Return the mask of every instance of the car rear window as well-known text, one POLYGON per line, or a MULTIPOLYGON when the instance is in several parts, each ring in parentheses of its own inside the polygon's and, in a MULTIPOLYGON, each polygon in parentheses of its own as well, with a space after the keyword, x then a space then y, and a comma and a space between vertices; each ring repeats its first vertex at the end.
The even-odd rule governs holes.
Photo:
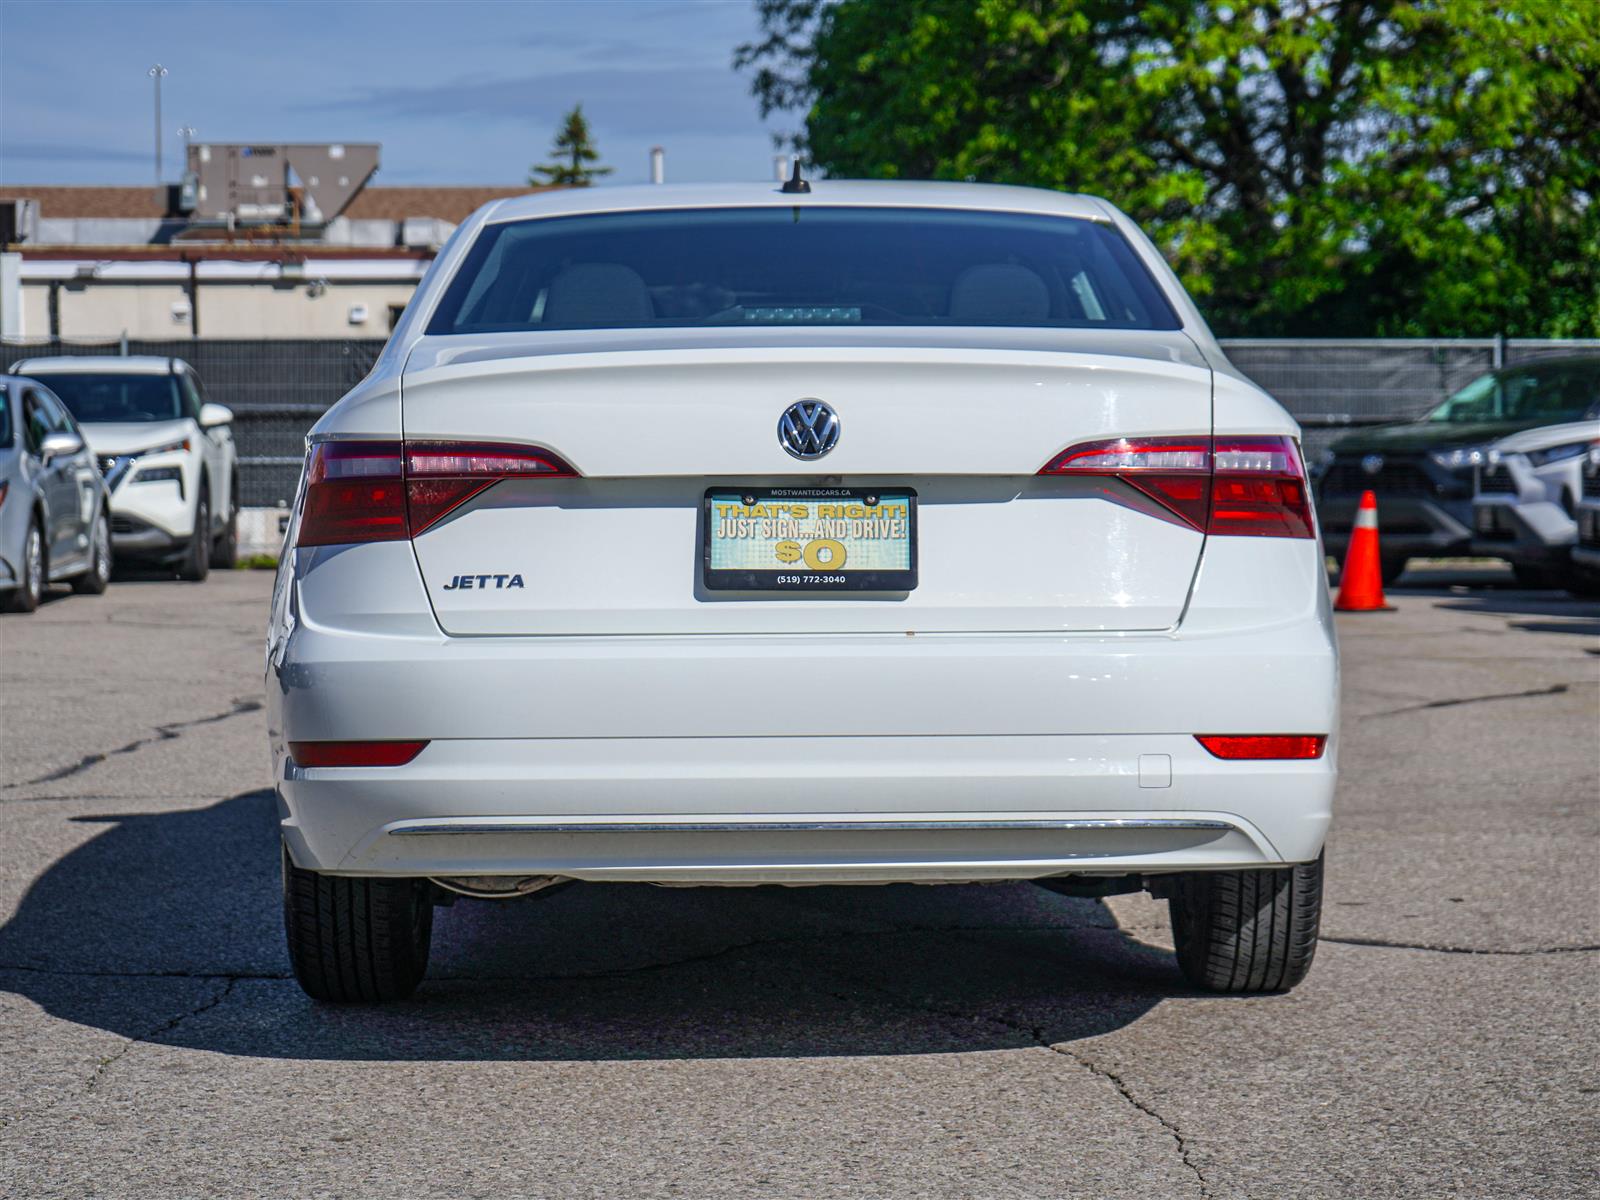
POLYGON ((174 376, 167 374, 134 374, 63 371, 59 373, 28 373, 51 389, 80 423, 143 423, 174 420, 184 416, 174 376))
POLYGON ((9 388, 4 384, 0 382, 0 449, 9 448, 12 442, 12 425, 9 388))
POLYGON ((861 325, 868 326, 986 326, 1171 330, 1182 324, 1126 240, 1110 225, 1075 218, 959 210, 806 206, 670 210, 534 219, 488 225, 481 231, 449 285, 428 329, 433 334, 614 328, 861 325))

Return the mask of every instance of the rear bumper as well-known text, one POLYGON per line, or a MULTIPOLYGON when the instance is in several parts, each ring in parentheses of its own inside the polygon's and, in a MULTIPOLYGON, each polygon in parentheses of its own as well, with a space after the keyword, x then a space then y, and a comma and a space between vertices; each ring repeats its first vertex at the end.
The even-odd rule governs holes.
POLYGON ((1338 661, 1316 542, 1237 538, 1209 546, 1181 628, 1164 632, 1115 634, 779 635, 447 638, 430 621, 404 543, 339 549, 315 562, 303 611, 299 581, 289 581, 269 641, 269 717, 283 833, 295 861, 305 868, 354 875, 537 875, 691 883, 952 881, 1266 866, 1315 859, 1329 823, 1338 745, 1338 661), (290 740, 430 739, 422 753, 405 767, 303 769, 287 755, 290 740), (1326 757, 1311 762, 1227 762, 1210 757, 1194 733, 1329 733, 1326 757), (350 614, 347 578, 384 579, 369 611, 350 614), (337 629, 312 618, 337 596, 346 607, 337 629))
POLYGON ((291 854, 302 866, 353 875, 550 875, 582 879, 696 883, 815 883, 1019 879, 1074 872, 1119 873, 1263 866, 1314 858, 1326 833, 1334 780, 1333 754, 1315 762, 1242 763, 1214 760, 1189 736, 952 737, 449 740, 434 742, 408 767, 383 770, 305 769, 284 762, 279 781, 280 812, 291 854))

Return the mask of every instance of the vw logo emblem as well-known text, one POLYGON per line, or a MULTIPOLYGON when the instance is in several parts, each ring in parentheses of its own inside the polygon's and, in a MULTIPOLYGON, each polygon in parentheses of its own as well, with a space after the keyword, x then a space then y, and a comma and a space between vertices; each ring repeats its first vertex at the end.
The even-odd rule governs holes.
POLYGON ((1380 472, 1384 464, 1384 457, 1379 454, 1368 454, 1359 461, 1362 469, 1367 475, 1375 475, 1380 472))
POLYGON ((824 402, 812 398, 798 401, 785 410, 778 422, 777 431, 780 444, 790 455, 799 459, 815 459, 827 454, 838 442, 841 430, 840 420, 835 412, 824 402))

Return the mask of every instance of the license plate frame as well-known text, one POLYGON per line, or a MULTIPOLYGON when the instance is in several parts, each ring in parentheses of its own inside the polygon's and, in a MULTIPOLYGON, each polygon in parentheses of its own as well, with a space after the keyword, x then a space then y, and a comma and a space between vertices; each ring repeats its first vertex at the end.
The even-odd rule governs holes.
POLYGON ((860 487, 828 486, 774 486, 752 487, 723 485, 708 487, 703 494, 700 537, 701 580, 708 590, 778 593, 909 592, 918 585, 918 495, 914 488, 903 486, 860 487), (717 500, 735 500, 744 505, 812 505, 817 504, 879 506, 883 500, 900 500, 906 500, 906 566, 902 568, 852 568, 847 557, 844 568, 833 571, 813 569, 803 557, 792 566, 777 565, 771 568, 713 567, 713 535, 718 517, 714 507, 717 500))

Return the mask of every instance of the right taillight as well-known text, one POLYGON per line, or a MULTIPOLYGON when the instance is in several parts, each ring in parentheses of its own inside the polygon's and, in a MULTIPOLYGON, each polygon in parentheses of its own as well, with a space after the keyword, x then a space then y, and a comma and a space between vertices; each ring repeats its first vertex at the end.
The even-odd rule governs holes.
POLYGON ((312 446, 297 546, 311 546, 409 539, 419 534, 465 502, 503 479, 574 476, 577 472, 552 453, 535 447, 490 443, 330 441, 312 446))
POLYGON ((1211 535, 1311 538, 1313 527, 1303 464, 1293 438, 1278 436, 1224 437, 1211 438, 1177 437, 1112 439, 1077 445, 1056 456, 1039 474, 1113 477, 1141 491, 1188 524, 1211 535))

